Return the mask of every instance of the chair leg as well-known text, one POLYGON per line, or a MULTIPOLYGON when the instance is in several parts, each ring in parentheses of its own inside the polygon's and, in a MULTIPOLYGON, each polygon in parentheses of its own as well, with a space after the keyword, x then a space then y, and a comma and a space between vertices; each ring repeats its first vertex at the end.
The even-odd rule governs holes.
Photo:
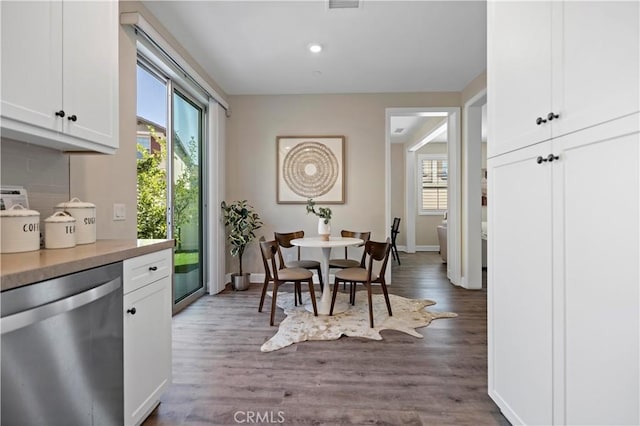
POLYGON ((297 306, 299 301, 302 306, 302 297, 301 286, 300 282, 294 282, 294 305, 297 306))
POLYGON ((262 312, 262 310, 267 289, 269 281, 268 278, 265 278, 263 285, 260 302, 259 305, 258 312, 262 312))
POLYGON ((333 312, 335 304, 337 293, 337 291, 339 287, 339 281, 337 278, 334 280, 334 284, 332 296, 332 301, 331 303, 329 315, 333 315, 333 312))
POLYGON ((324 290, 324 285, 322 273, 320 266, 318 269, 317 267, 319 281, 321 289, 321 292, 325 291, 324 290))
POLYGON ((395 241, 392 246, 392 254, 394 254, 394 259, 397 260, 398 264, 401 265, 401 264, 397 247, 396 248, 395 241))
POLYGON ((355 301, 356 287, 357 283, 355 282, 351 282, 350 285, 350 302, 353 307, 355 305, 355 301))
POLYGON ((387 307, 389 315, 390 316, 392 316, 392 312, 390 302, 388 293, 386 285, 387 284, 383 281, 381 281, 381 286, 384 294, 385 300, 387 307))
POLYGON ((309 290, 313 308, 314 316, 318 316, 317 309, 317 304, 315 296, 313 280, 311 277, 308 282, 309 284, 309 290))
POLYGON ((367 288, 368 298, 369 308, 370 328, 374 328, 373 310, 372 301, 372 296, 371 285, 369 284, 365 284, 367 288))
POLYGON ((278 282, 277 284, 274 280, 273 292, 272 303, 270 321, 270 325, 273 326, 274 324, 275 313, 276 307, 276 301, 278 286, 278 282))

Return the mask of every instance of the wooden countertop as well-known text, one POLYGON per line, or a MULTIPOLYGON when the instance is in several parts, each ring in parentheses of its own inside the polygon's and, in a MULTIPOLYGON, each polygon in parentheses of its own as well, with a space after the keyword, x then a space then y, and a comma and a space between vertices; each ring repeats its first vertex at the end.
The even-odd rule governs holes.
POLYGON ((61 249, 42 249, 37 251, 7 254, 0 254, 0 290, 3 291, 84 270, 169 248, 174 248, 175 240, 134 240, 99 240, 95 243, 79 245, 73 248, 61 249))

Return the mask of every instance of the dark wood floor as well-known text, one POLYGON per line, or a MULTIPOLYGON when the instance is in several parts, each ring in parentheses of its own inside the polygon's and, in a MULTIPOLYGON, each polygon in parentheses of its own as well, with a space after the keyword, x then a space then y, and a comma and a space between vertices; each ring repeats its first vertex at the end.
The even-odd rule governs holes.
MULTIPOLYGON (((337 341, 302 342, 271 353, 260 353, 260 346, 276 332, 276 326, 270 328, 268 310, 257 313, 261 285, 255 284, 246 292, 225 291, 216 296, 204 296, 173 318, 173 384, 144 425, 220 425, 277 423, 291 425, 509 425, 487 394, 486 290, 470 291, 452 286, 446 278, 446 268, 436 253, 401 254, 402 266, 394 265, 391 293, 412 298, 427 298, 438 302, 428 310, 450 311, 458 313, 458 318, 435 320, 429 327, 417 329, 425 338, 420 339, 395 331, 382 331, 383 341, 344 337, 337 341)), ((277 323, 285 317, 280 309, 275 317, 277 323)))

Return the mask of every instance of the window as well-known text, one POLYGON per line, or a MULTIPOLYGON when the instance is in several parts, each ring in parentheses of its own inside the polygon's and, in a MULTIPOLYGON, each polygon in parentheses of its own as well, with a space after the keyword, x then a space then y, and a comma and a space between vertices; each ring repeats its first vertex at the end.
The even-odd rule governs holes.
POLYGON ((447 210, 448 176, 448 167, 447 160, 445 155, 420 155, 418 158, 418 168, 421 172, 418 173, 418 186, 420 203, 419 204, 420 214, 440 214, 447 210))

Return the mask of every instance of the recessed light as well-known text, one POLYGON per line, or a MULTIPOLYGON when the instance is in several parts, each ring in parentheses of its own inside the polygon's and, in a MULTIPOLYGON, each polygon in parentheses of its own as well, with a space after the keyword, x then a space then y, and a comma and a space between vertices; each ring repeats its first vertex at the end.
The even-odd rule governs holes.
POLYGON ((321 45, 317 43, 310 43, 308 47, 311 52, 314 53, 319 53, 321 52, 323 48, 322 45, 321 45))

